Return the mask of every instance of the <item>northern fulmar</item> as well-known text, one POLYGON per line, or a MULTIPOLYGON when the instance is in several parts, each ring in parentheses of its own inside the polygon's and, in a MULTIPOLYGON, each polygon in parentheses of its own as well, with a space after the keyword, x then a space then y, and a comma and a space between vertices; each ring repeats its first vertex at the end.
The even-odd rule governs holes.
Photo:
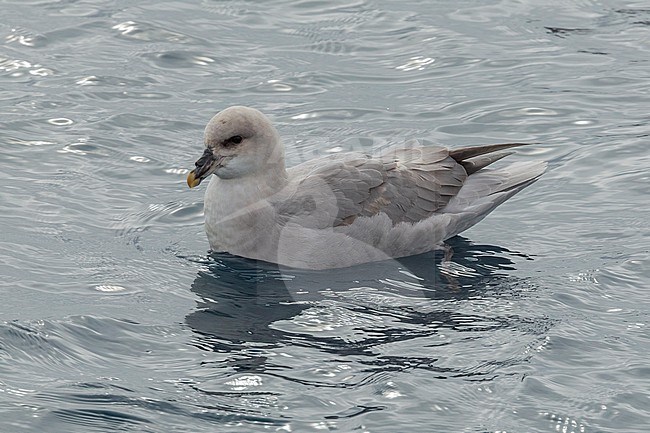
POLYGON ((519 143, 494 144, 453 149, 436 146, 392 146, 377 156, 356 152, 337 153, 316 158, 287 169, 283 144, 278 133, 267 117, 258 110, 242 106, 232 106, 218 113, 207 124, 204 135, 205 150, 187 177, 187 183, 192 189, 212 174, 204 199, 205 229, 212 250, 303 269, 330 269, 424 253, 441 247, 444 241, 464 231, 481 220, 500 204, 537 180, 545 171, 547 163, 539 161, 514 163, 504 168, 494 169, 485 167, 511 153, 503 150, 523 145, 519 143))

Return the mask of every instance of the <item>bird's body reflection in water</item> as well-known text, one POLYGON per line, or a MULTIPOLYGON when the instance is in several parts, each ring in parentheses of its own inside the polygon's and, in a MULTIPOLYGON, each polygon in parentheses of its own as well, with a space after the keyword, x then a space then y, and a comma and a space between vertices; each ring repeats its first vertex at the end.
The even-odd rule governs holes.
MULTIPOLYGON (((475 245, 459 236, 447 242, 454 253, 450 262, 445 262, 441 252, 332 271, 303 271, 280 268, 276 265, 219 254, 211 257, 192 285, 192 290, 199 298, 197 309, 186 317, 186 322, 197 334, 194 344, 204 350, 229 354, 227 365, 240 373, 265 373, 286 378, 277 364, 270 365, 269 354, 279 351, 317 350, 325 361, 355 355, 355 362, 378 371, 418 367, 430 369, 445 377, 489 374, 500 362, 513 362, 512 353, 492 366, 467 359, 453 363, 437 362, 439 349, 457 341, 461 352, 466 352, 468 340, 475 340, 477 347, 496 330, 506 330, 512 335, 529 334, 528 340, 536 340, 550 327, 548 318, 525 317, 509 312, 501 306, 536 289, 528 282, 509 275, 507 271, 514 269, 515 261, 532 259, 493 245, 475 245), (413 353, 404 349, 399 356, 387 347, 408 344, 414 345, 413 353)), ((351 385, 320 382, 316 380, 315 385, 336 386, 351 385)))

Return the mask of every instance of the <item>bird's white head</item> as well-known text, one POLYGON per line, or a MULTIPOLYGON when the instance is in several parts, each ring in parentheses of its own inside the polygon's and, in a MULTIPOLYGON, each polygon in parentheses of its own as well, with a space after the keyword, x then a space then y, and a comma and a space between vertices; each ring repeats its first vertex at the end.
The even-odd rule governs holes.
POLYGON ((216 114, 207 124, 204 134, 204 140, 205 150, 201 158, 197 160, 195 164, 196 168, 189 173, 187 180, 188 185, 192 188, 200 184, 202 180, 213 174, 222 179, 234 179, 254 175, 258 176, 267 172, 271 173, 275 172, 284 173, 284 149, 278 133, 266 116, 258 110, 243 106, 232 106, 216 114))

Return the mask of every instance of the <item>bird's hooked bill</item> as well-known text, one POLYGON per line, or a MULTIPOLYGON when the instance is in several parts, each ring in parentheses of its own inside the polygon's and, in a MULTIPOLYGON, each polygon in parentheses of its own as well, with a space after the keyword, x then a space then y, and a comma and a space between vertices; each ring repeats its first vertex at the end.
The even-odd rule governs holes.
POLYGON ((201 183, 201 179, 196 177, 195 174, 195 170, 193 170, 188 174, 187 179, 187 183, 189 187, 189 188, 193 188, 197 186, 201 183))
POLYGON ((195 163, 195 168, 187 175, 187 183, 190 189, 199 185, 202 181, 204 179, 213 172, 216 167, 221 160, 221 158, 215 158, 215 157, 211 149, 206 148, 203 154, 195 163))

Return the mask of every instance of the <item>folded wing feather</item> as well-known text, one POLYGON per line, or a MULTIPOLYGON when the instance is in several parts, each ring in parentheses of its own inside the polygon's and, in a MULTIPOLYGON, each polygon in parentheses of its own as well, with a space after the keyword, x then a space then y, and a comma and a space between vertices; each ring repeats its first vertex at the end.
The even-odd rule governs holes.
POLYGON ((278 216, 286 221, 299 217, 301 224, 313 228, 323 228, 350 225, 359 217, 369 217, 384 212, 393 223, 408 222, 414 223, 425 219, 445 207, 453 196, 457 195, 469 176, 509 154, 501 151, 508 148, 523 145, 517 142, 497 145, 477 146, 452 150, 441 147, 426 147, 392 148, 376 158, 359 153, 338 154, 317 159, 290 169, 290 178, 295 180, 287 196, 279 197, 276 203, 278 216))

